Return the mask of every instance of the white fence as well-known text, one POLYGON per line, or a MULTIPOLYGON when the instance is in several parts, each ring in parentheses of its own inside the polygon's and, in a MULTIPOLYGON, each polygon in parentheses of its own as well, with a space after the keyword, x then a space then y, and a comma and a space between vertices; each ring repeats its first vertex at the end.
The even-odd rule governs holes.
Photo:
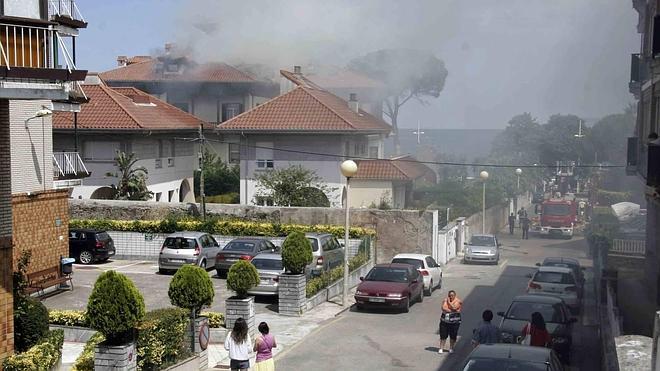
POLYGON ((645 240, 640 240, 613 239, 613 243, 609 250, 609 254, 631 255, 645 257, 645 240))

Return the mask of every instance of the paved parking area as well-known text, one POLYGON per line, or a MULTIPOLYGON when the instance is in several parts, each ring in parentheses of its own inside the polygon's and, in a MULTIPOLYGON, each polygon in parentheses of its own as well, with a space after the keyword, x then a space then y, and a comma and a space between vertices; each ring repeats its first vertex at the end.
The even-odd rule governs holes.
MULTIPOLYGON (((42 301, 50 309, 85 309, 95 281, 102 272, 109 270, 115 270, 127 276, 133 281, 144 297, 147 310, 169 307, 171 306, 167 293, 172 275, 162 275, 157 273, 158 269, 157 263, 153 261, 119 260, 91 265, 84 265, 74 264, 73 282, 74 286, 74 291, 64 291, 48 294, 42 301)), ((215 289, 215 297, 210 311, 225 312, 225 299, 235 294, 226 287, 226 279, 217 277, 214 269, 208 272, 215 289)), ((277 298, 271 297, 256 297, 255 306, 256 313, 277 313, 277 298)))

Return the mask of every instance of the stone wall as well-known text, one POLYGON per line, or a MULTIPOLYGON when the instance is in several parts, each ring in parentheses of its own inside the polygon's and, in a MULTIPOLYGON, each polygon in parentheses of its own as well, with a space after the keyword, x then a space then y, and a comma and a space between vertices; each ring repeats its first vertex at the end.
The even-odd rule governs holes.
MULTIPOLYGON (((432 254, 432 211, 400 210, 351 209, 351 225, 372 228, 377 231, 376 254, 377 262, 388 262, 395 254, 404 252, 432 254)), ((198 204, 169 204, 150 202, 93 200, 83 200, 69 199, 70 218, 81 219, 153 220, 164 218, 172 213, 181 213, 198 214, 198 204)), ((239 205, 207 204, 207 212, 211 215, 215 215, 226 218, 274 222, 281 223, 344 225, 344 210, 335 208, 264 207, 239 205)))
POLYGON ((0 363, 5 358, 13 353, 14 334, 13 323, 13 308, 12 285, 12 222, 11 191, 11 151, 9 117, 9 100, 0 100, 0 363))
POLYGON ((16 263, 22 252, 28 249, 32 249, 32 260, 27 271, 32 272, 60 266, 60 257, 67 257, 69 253, 68 244, 68 225, 69 221, 68 204, 68 190, 50 190, 49 191, 32 193, 28 197, 26 193, 13 195, 12 201, 13 217, 14 269, 16 269, 16 263))

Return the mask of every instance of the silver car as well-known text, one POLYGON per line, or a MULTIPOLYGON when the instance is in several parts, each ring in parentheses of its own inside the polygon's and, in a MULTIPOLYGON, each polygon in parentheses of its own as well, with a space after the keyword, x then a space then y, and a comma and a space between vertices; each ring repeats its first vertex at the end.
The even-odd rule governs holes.
POLYGON ((463 243, 466 244, 463 262, 465 263, 474 262, 483 262, 487 263, 498 264, 500 255, 500 251, 499 247, 501 246, 498 242, 497 238, 493 235, 487 234, 476 234, 471 237, 469 242, 463 243))
POLYGON ((261 253, 254 257, 251 262, 257 269, 259 275, 260 281, 259 285, 248 290, 248 294, 255 295, 278 295, 278 289, 279 277, 285 270, 282 263, 282 258, 280 254, 274 253, 261 253))
POLYGON ((305 235, 312 245, 313 261, 307 266, 305 271, 307 276, 318 276, 325 272, 342 265, 344 261, 344 255, 345 251, 334 235, 326 233, 306 233, 305 235))
POLYGON ((159 273, 164 273, 175 270, 186 264, 194 264, 206 269, 215 265, 215 258, 220 249, 219 245, 215 239, 209 234, 201 232, 193 232, 185 231, 171 234, 166 237, 159 254, 158 265, 159 273))

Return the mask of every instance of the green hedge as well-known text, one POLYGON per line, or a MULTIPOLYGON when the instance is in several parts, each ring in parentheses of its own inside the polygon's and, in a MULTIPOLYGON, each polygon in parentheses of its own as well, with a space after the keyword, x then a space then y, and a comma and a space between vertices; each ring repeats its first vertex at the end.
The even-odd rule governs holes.
MULTIPOLYGON (((86 228, 110 231, 120 231, 150 233, 172 233, 176 231, 201 231, 218 235, 235 236, 257 236, 284 237, 292 232, 297 231, 305 233, 309 232, 330 233, 341 239, 344 235, 344 226, 324 225, 275 224, 266 222, 230 221, 211 218, 205 222, 198 220, 175 220, 171 219, 157 220, 136 220, 132 221, 118 220, 108 220, 90 219, 86 220, 72 219, 69 223, 70 228, 86 228)), ((363 236, 375 236, 375 231, 371 229, 358 227, 353 227, 349 230, 351 238, 359 238, 363 236)))
POLYGON ((144 319, 138 327, 137 354, 137 358, 138 368, 142 370, 158 370, 174 364, 188 357, 190 353, 185 344, 185 334, 187 329, 189 329, 189 311, 179 308, 168 308, 151 311, 147 313, 144 319))
POLYGON ((102 334, 97 332, 88 340, 82 352, 78 357, 75 362, 72 369, 74 371, 94 371, 94 361, 95 349, 96 345, 106 340, 102 334))
POLYGON ((64 334, 63 330, 54 330, 49 332, 34 346, 25 352, 14 355, 8 358, 3 363, 4 371, 47 371, 53 368, 57 363, 61 357, 64 338, 64 334))
MULTIPOLYGON (((342 278, 343 278, 343 263, 342 265, 322 274, 318 277, 313 278, 307 281, 306 288, 306 297, 309 298, 328 286, 342 278)), ((352 272, 367 262, 370 259, 364 254, 358 254, 349 260, 349 271, 352 272)))
MULTIPOLYGON (((85 311, 81 310, 49 310, 49 323, 52 325, 68 326, 83 327, 89 327, 88 320, 85 311)), ((209 328, 219 328, 224 327, 224 314, 219 312, 202 312, 201 315, 209 317, 209 328)))

